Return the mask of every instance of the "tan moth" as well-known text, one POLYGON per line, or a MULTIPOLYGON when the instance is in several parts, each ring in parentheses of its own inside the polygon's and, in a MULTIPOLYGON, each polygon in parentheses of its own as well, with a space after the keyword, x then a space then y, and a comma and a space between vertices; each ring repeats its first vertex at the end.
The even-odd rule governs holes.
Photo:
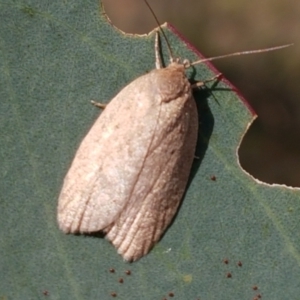
MULTIPOLYGON (((205 59, 192 63, 173 58, 170 47, 170 64, 164 68, 160 60, 159 35, 157 31, 155 43, 156 69, 147 74, 140 76, 125 87, 109 102, 81 143, 64 181, 58 202, 57 218, 60 229, 66 233, 89 233, 103 231, 110 242, 114 245, 125 260, 134 261, 147 254, 163 233, 175 215, 185 190, 193 160, 197 140, 198 124, 197 108, 192 93, 192 86, 185 74, 185 69, 189 66, 223 57, 274 50, 287 46, 276 47, 263 50, 249 51, 205 59)), ((194 86, 202 86, 202 81, 194 86)))

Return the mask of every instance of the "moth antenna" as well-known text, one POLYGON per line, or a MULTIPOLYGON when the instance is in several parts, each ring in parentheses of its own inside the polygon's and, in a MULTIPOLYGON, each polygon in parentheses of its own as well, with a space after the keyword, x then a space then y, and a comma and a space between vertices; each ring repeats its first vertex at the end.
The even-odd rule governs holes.
POLYGON ((172 50, 169 42, 166 36, 164 31, 161 26, 159 21, 153 10, 147 0, 144 0, 145 3, 149 9, 157 24, 166 42, 171 62, 175 61, 174 60, 174 58, 172 50))
POLYGON ((288 47, 292 46, 294 44, 285 44, 287 45, 278 46, 264 49, 254 50, 245 51, 232 53, 230 54, 212 57, 210 58, 206 58, 190 63, 189 66, 191 66, 205 62, 219 59, 226 58, 234 56, 244 55, 261 53, 266 52, 273 51, 288 47))

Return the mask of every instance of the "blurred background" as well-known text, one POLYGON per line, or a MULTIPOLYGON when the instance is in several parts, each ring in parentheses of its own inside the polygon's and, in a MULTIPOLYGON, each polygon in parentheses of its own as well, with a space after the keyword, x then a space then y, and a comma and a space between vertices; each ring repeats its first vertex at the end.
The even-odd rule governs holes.
MULTIPOLYGON (((239 150, 240 162, 245 170, 260 180, 269 183, 285 184, 291 186, 300 186, 300 46, 300 1, 284 0, 221 0, 148 0, 161 23, 169 22, 192 44, 206 57, 214 56, 238 51, 265 48, 273 46, 294 43, 293 47, 265 54, 236 57, 213 62, 216 67, 240 92, 255 110, 258 116, 247 133, 239 150)), ((154 20, 143 0, 103 0, 105 11, 115 26, 127 33, 147 33, 156 27, 154 20)))

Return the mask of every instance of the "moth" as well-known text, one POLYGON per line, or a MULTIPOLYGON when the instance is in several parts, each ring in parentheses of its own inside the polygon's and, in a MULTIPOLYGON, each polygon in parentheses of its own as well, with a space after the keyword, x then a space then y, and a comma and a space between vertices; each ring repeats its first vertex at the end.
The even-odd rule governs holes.
MULTIPOLYGON (((186 187, 194 157, 198 131, 198 118, 196 105, 192 92, 193 87, 204 85, 202 81, 192 86, 185 74, 185 68, 202 62, 228 56, 268 51, 284 47, 282 46, 261 50, 241 52, 202 60, 192 63, 175 59, 171 56, 169 65, 164 68, 161 63, 159 44, 159 34, 157 31, 155 42, 156 69, 135 79, 120 91, 107 105, 81 143, 64 181, 58 202, 57 217, 59 228, 66 233, 90 233, 102 231, 126 261, 135 261, 148 253, 165 231, 176 213, 186 187)), ((159 31, 164 35, 161 26, 159 31)))
POLYGON ((197 140, 198 124, 197 108, 193 98, 191 86, 185 75, 184 65, 174 61, 166 68, 162 68, 159 56, 158 33, 156 39, 156 69, 138 78, 125 87, 110 101, 83 140, 65 178, 58 205, 58 225, 66 233, 87 233, 103 231, 125 260, 134 261, 145 255, 160 238, 176 212, 186 186, 193 160, 197 140))

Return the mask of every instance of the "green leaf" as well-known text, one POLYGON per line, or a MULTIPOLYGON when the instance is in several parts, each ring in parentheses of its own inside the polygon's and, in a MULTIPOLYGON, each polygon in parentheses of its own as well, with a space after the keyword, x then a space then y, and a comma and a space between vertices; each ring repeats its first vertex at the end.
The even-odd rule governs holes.
MULTIPOLYGON (((194 165, 189 187, 176 218, 162 239, 148 255, 135 263, 125 263, 112 246, 104 239, 86 236, 65 235, 59 231, 56 222, 56 205, 63 178, 82 139, 99 114, 98 110, 89 104, 89 100, 109 101, 120 89, 138 76, 154 68, 154 36, 127 36, 113 28, 104 17, 97 1, 36 1, 1 1, 0 6, 0 127, 1 190, 0 247, 0 299, 112 299, 111 292, 117 293, 117 299, 161 299, 173 291, 176 299, 252 299, 259 293, 266 299, 299 299, 300 257, 300 216, 299 191, 284 186, 268 185, 257 181, 242 170, 238 163, 237 148, 244 134, 254 117, 244 101, 225 80, 213 82, 195 94, 200 116, 200 133, 197 154, 199 158, 194 165), (131 270, 131 276, 124 273, 127 269, 131 270), (259 286, 257 292, 252 289, 253 285, 259 286), (110 273, 109 268, 114 268, 116 273, 110 273), (122 276, 124 284, 117 282, 122 276), (229 264, 222 262, 226 258, 229 264)), ((166 32, 176 56, 194 60, 199 57, 169 26, 166 32)), ((212 78, 217 73, 203 64, 188 72, 196 81, 212 78)), ((164 56, 167 62, 166 46, 163 42, 164 56)))

